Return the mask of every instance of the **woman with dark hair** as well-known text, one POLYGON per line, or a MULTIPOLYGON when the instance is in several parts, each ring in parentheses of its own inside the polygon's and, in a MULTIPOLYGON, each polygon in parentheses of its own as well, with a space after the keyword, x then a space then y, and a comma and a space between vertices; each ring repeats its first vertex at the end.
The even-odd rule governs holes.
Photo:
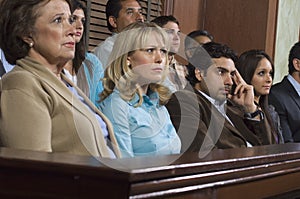
POLYGON ((241 54, 237 61, 236 66, 239 72, 246 82, 254 87, 255 99, 255 104, 261 108, 265 114, 267 120, 265 120, 268 124, 273 136, 277 143, 283 143, 282 132, 280 125, 279 117, 273 106, 268 104, 268 97, 272 84, 274 76, 274 66, 271 59, 268 54, 261 50, 250 50, 241 54))
POLYGON ((87 52, 86 45, 86 25, 86 8, 82 3, 77 0, 72 0, 72 6, 71 8, 74 19, 74 25, 76 29, 75 40, 76 44, 75 51, 75 56, 73 60, 68 61, 64 68, 64 73, 85 93, 96 106, 98 106, 99 99, 99 94, 103 91, 102 80, 104 74, 102 65, 99 59, 93 54, 87 52))

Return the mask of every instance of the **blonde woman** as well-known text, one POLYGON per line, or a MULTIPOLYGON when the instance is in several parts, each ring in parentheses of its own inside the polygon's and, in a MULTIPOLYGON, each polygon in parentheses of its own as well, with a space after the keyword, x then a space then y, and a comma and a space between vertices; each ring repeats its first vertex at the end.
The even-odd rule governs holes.
POLYGON ((103 86, 104 90, 101 96, 101 100, 100 107, 103 112, 112 122, 117 140, 121 149, 122 157, 129 157, 151 155, 175 154, 180 152, 181 144, 180 140, 173 126, 168 113, 164 105, 170 96, 170 91, 165 87, 160 84, 165 78, 168 72, 167 53, 169 44, 167 35, 161 28, 152 23, 144 23, 138 22, 130 25, 122 32, 118 36, 109 59, 111 64, 105 71, 103 86))

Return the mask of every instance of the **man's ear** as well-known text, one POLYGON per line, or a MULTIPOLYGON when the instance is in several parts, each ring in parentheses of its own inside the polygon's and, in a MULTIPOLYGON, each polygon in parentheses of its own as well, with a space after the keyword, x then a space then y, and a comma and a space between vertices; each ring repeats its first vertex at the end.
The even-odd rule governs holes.
POLYGON ((188 49, 185 51, 185 52, 188 59, 190 59, 192 56, 192 50, 188 49))
POLYGON ((300 59, 294 58, 293 61, 293 65, 296 70, 296 71, 300 72, 300 59))
POLYGON ((113 16, 109 16, 109 19, 108 20, 110 25, 115 29, 117 29, 117 23, 115 22, 117 22, 115 17, 113 16))
POLYGON ((197 67, 195 70, 195 74, 196 78, 200 81, 202 81, 202 76, 201 72, 197 67))

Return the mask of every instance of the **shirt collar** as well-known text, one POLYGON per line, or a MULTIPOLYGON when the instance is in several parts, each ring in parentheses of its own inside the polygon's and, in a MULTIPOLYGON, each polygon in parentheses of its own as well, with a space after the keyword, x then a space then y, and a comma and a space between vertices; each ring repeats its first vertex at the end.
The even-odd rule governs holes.
POLYGON ((8 63, 4 55, 4 53, 0 48, 0 58, 4 67, 6 73, 7 72, 8 72, 12 70, 14 66, 8 63))
POLYGON ((198 90, 203 96, 204 94, 205 99, 206 98, 213 104, 217 107, 224 107, 225 103, 226 105, 226 100, 222 103, 221 103, 218 101, 212 98, 205 93, 199 90, 198 90))
POLYGON ((287 77, 290 82, 295 89, 299 96, 300 96, 300 83, 299 83, 290 75, 287 76, 287 77))
MULTIPOLYGON (((144 94, 142 95, 143 99, 143 103, 150 105, 151 105, 154 106, 152 105, 158 106, 159 104, 159 97, 158 93, 153 91, 149 90, 147 94, 148 95, 144 94)), ((128 103, 133 106, 137 104, 139 101, 139 97, 137 93, 135 93, 133 99, 131 99, 128 103)), ((120 93, 119 90, 115 89, 117 93, 120 93)))

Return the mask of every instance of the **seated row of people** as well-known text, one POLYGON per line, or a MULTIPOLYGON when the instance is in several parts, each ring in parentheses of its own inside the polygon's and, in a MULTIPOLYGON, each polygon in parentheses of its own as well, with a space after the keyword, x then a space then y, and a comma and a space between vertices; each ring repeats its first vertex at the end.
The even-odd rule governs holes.
MULTIPOLYGON (((267 144, 282 143, 281 133, 271 119, 277 115, 271 113, 266 100, 272 81, 274 69, 268 56, 263 54, 252 67, 253 73, 242 72, 246 63, 241 55, 237 70, 234 64, 238 57, 228 46, 212 42, 198 46, 192 51, 188 67, 188 82, 185 89, 174 92, 164 86, 165 79, 169 77, 170 59, 168 52, 172 43, 166 31, 153 23, 134 22, 124 28, 116 36, 103 79, 103 93, 100 80, 101 62, 85 51, 83 38, 85 30, 84 26, 85 8, 78 4, 71 5, 68 0, 55 0, 41 6, 37 0, 35 5, 41 14, 38 18, 32 13, 27 16, 34 26, 22 23, 25 33, 14 27, 15 23, 0 23, 13 33, 0 39, 0 45, 11 64, 16 64, 15 69, 2 78, 1 97, 0 140, 3 146, 18 148, 56 152, 66 152, 78 154, 91 154, 98 157, 131 157, 143 155, 151 155, 174 154, 187 151, 201 151, 208 152, 215 148, 246 147, 267 144), (8 43, 23 47, 21 57, 15 55, 8 47, 8 43), (54 44, 42 48, 42 38, 54 44), (59 19, 55 17, 59 11, 63 14, 59 19), (53 21, 45 23, 45 19, 53 17, 53 21), (68 72, 72 81, 65 76, 68 72), (33 28, 39 31, 30 32, 33 28), (259 80, 262 75, 265 80, 259 80), (256 82, 259 88, 255 88, 256 82)), ((1 11, 12 12, 13 6, 19 6, 21 11, 27 8, 28 2, 21 5, 16 1, 2 0, 1 11)), ((18 22, 15 18, 19 17, 18 13, 7 19, 0 19, 1 22, 12 19, 18 22)), ((171 20, 171 24, 177 24, 176 30, 179 24, 171 20)), ((162 27, 170 25, 168 20, 162 27)))

